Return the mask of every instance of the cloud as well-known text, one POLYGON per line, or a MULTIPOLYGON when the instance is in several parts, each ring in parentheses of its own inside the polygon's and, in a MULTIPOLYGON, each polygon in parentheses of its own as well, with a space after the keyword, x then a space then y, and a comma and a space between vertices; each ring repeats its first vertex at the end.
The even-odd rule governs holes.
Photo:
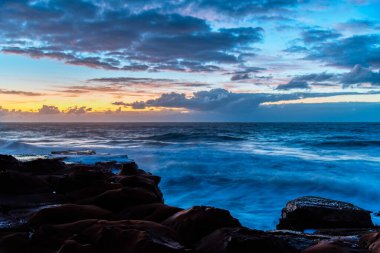
POLYGON ((84 114, 88 112, 91 112, 92 110, 92 108, 89 108, 85 106, 80 107, 76 106, 75 107, 71 107, 66 110, 65 113, 70 114, 84 114))
POLYGON ((323 73, 319 73, 321 74, 309 74, 305 75, 297 76, 291 79, 288 83, 279 85, 276 89, 279 90, 283 90, 302 89, 311 89, 312 86, 317 84, 321 85, 325 85, 322 82, 330 80, 336 76, 335 74, 323 73))
POLYGON ((230 73, 226 73, 228 74, 232 74, 232 75, 230 79, 231 81, 235 81, 251 79, 253 78, 252 75, 254 73, 258 73, 264 70, 265 70, 265 68, 255 67, 243 67, 243 69, 241 70, 230 73))
POLYGON ((346 86, 351 86, 359 84, 368 83, 374 86, 379 85, 380 85, 380 70, 374 71, 368 68, 365 68, 359 65, 355 65, 355 66, 350 72, 343 74, 341 78, 341 82, 346 86))
POLYGON ((34 92, 24 91, 14 90, 10 90, 0 89, 0 94, 9 95, 14 95, 31 96, 41 96, 45 94, 42 93, 34 92))
POLYGON ((314 29, 309 29, 301 33, 303 41, 307 44, 307 43, 324 42, 329 40, 336 39, 342 36, 341 34, 335 31, 331 30, 320 29, 316 29, 312 28, 314 29))
POLYGON ((43 114, 57 114, 61 113, 59 109, 55 106, 43 105, 38 111, 38 113, 43 114))
POLYGON ((364 30, 368 30, 373 29, 378 30, 380 29, 380 25, 379 21, 372 20, 366 19, 351 19, 346 22, 340 23, 337 26, 338 29, 351 31, 356 32, 360 32, 364 30))
POLYGON ((317 61, 327 64, 325 65, 348 68, 352 68, 356 65, 360 65, 364 67, 380 67, 380 34, 367 34, 363 35, 356 35, 349 37, 337 37, 334 39, 328 36, 320 36, 319 40, 315 38, 309 38, 313 43, 307 43, 306 39, 303 45, 293 45, 286 50, 285 51, 293 53, 302 53, 306 55, 302 59, 317 61))
MULTIPOLYGON (((176 88, 187 87, 205 87, 210 86, 210 84, 193 81, 187 81, 175 79, 163 78, 145 78, 123 77, 112 77, 110 78, 100 78, 88 79, 87 82, 92 83, 108 84, 112 87, 117 87, 121 89, 121 90, 126 87, 141 88, 167 88, 172 87, 176 88)), ((90 86, 82 86, 83 91, 85 89, 90 91, 93 88, 90 86)), ((95 86, 99 88, 103 86, 95 86)), ((75 89, 75 86, 71 87, 75 89)), ((103 87, 109 87, 108 85, 103 87)))
POLYGON ((248 112, 254 110, 264 103, 269 102, 274 102, 286 100, 292 100, 311 97, 326 97, 340 95, 345 95, 360 94, 358 93, 349 92, 331 93, 304 93, 281 94, 259 93, 234 93, 224 89, 213 89, 209 90, 194 92, 192 96, 188 98, 185 94, 173 92, 161 94, 158 98, 145 101, 137 101, 132 103, 114 102, 113 105, 120 106, 131 107, 135 109, 144 109, 148 107, 178 108, 182 108, 197 111, 217 111, 225 113, 238 112, 248 112))
MULTIPOLYGON (((165 8, 171 5, 177 7, 172 10, 185 9, 185 5, 196 9, 206 5, 213 6, 212 2, 203 1, 196 3, 182 1, 183 5, 179 6, 174 0, 161 5, 151 1, 128 1, 126 5, 116 1, 107 2, 99 1, 31 1, 23 0, 15 1, 5 0, 0 2, 0 49, 5 53, 21 54, 36 58, 47 57, 63 61, 69 64, 113 70, 146 71, 159 71, 167 69, 192 72, 207 72, 220 70, 214 63, 234 64, 240 61, 239 55, 251 50, 252 44, 262 41, 263 28, 257 27, 242 27, 213 29, 206 20, 183 14, 170 12, 165 8)), ((266 6, 272 5, 288 6, 288 4, 265 3, 258 4, 266 6)), ((222 5, 216 8, 224 8, 222 5)))

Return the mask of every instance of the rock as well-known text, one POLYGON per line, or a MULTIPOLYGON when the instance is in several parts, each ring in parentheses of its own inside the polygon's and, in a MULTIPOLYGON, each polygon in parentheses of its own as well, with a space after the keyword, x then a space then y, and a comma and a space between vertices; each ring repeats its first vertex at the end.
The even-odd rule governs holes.
POLYGON ((103 252, 122 253, 126 252, 131 253, 147 253, 151 252, 158 253, 167 253, 184 252, 185 248, 181 243, 178 237, 174 231, 164 226, 153 222, 143 221, 99 221, 80 233, 81 237, 88 238, 89 242, 95 246, 98 252, 103 252))
POLYGON ((161 222, 176 213, 183 210, 183 209, 166 205, 161 203, 152 203, 154 204, 150 204, 135 206, 130 207, 122 211, 119 215, 122 219, 145 220, 159 222, 161 222))
POLYGON ((368 233, 364 235, 360 238, 360 245, 365 248, 368 249, 369 249, 370 252, 375 253, 380 253, 380 233, 378 232, 371 232, 373 233, 368 233))
POLYGON ((59 180, 57 182, 55 186, 56 191, 64 193, 70 192, 82 189, 86 187, 92 186, 96 186, 99 184, 103 184, 111 175, 111 174, 97 169, 96 167, 90 166, 76 165, 70 168, 71 172, 67 175, 59 180))
POLYGON ((89 244, 81 244, 74 240, 68 240, 66 241, 65 241, 60 249, 59 249, 57 253, 94 253, 96 252, 93 246, 89 244))
POLYGON ((67 169, 67 168, 66 164, 59 159, 35 159, 37 160, 28 161, 23 163, 23 170, 26 172, 36 174, 34 175, 41 174, 53 174, 58 172, 62 172, 62 171, 67 169))
POLYGON ((59 224, 68 223, 81 220, 92 219, 105 219, 111 217, 112 213, 96 206, 86 205, 63 204, 58 206, 46 208, 41 210, 36 213, 29 219, 28 224, 35 227, 45 224, 59 224))
POLYGON ((95 155, 96 153, 96 151, 92 150, 67 150, 63 151, 52 151, 51 154, 56 155, 95 155))
POLYGON ((342 241, 322 241, 317 244, 306 249, 306 250, 302 251, 302 253, 369 253, 366 249, 356 248, 349 247, 352 245, 347 245, 342 241))
POLYGON ((23 194, 38 193, 47 192, 50 187, 48 183, 39 177, 33 176, 15 171, 2 171, 0 174, 0 194, 23 194))
POLYGON ((128 207, 140 205, 144 204, 157 203, 162 203, 162 199, 158 197, 153 193, 143 189, 128 187, 124 187, 122 188, 113 190, 109 190, 97 196, 83 200, 78 202, 80 204, 85 204, 94 205, 113 211, 120 211, 128 207))
POLYGON ((0 238, 0 252, 3 253, 53 253, 53 252, 44 248, 34 244, 30 241, 29 237, 29 233, 12 233, 4 236, 0 238))
POLYGON ((177 231, 178 233, 188 245, 193 244, 198 241, 205 236, 211 233, 217 229, 224 227, 242 227, 239 221, 230 215, 229 211, 217 208, 204 206, 195 206, 191 208, 177 213, 165 220, 162 224, 170 227, 177 231))
POLYGON ((349 203, 317 197, 302 197, 297 199, 290 201, 282 211, 282 217, 279 224, 277 226, 278 229, 288 229, 301 230, 314 228, 369 228, 374 226, 371 220, 370 212, 353 205, 349 203))
POLYGON ((248 229, 248 228, 239 227, 237 228, 222 228, 215 231, 201 240, 197 245, 196 250, 200 253, 249 253, 253 252, 262 253, 289 253, 298 252, 298 251, 282 240, 262 231, 248 229))
POLYGON ((110 179, 112 182, 121 184, 124 186, 129 187, 133 187, 145 189, 153 193, 159 198, 163 199, 163 195, 162 193, 158 187, 158 184, 160 180, 160 178, 147 174, 141 174, 139 175, 123 176, 119 176, 111 177, 110 179))
POLYGON ((32 237, 32 241, 39 245, 53 249, 60 248, 60 250, 64 250, 73 249, 65 252, 76 252, 75 250, 82 249, 90 251, 94 248, 96 253, 122 253, 126 252, 131 253, 184 253, 185 249, 177 235, 173 230, 157 223, 145 221, 128 220, 118 221, 92 220, 86 220, 73 223, 50 226, 41 226, 32 237))
POLYGON ((12 156, 8 155, 0 155, 0 171, 9 170, 19 170, 22 165, 17 159, 12 156))
POLYGON ((146 174, 146 172, 142 170, 138 169, 138 165, 133 161, 130 162, 122 164, 121 170, 119 174, 122 175, 131 175, 146 174))

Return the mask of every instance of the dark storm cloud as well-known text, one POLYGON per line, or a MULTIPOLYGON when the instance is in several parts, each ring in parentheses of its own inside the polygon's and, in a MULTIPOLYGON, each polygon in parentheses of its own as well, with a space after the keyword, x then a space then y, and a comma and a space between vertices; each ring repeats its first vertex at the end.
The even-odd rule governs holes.
MULTIPOLYGON (((233 64, 239 62, 239 55, 245 52, 252 44, 262 40, 262 28, 247 27, 212 30, 206 20, 190 16, 164 11, 164 6, 154 2, 140 1, 56 1, 31 1, 23 0, 13 1, 5 0, 0 3, 0 47, 3 52, 29 55, 36 58, 47 57, 65 61, 70 64, 114 70, 148 70, 157 71, 167 68, 179 71, 203 71, 207 72, 220 70, 214 63, 224 63, 233 64)), ((185 6, 214 6, 219 9, 227 8, 221 4, 204 1, 193 3, 182 1, 185 6)), ((289 6, 278 1, 267 1, 263 2, 257 1, 260 6, 289 6)), ((165 6, 177 5, 175 1, 169 1, 165 6)), ((236 2, 236 6, 240 10, 243 6, 236 2)))
POLYGON ((259 107, 262 103, 269 102, 274 102, 286 100, 291 100, 310 97, 326 97, 338 95, 343 95, 360 94, 358 93, 349 92, 333 93, 304 93, 282 94, 256 93, 236 93, 230 92, 224 89, 210 89, 212 90, 195 92, 194 91, 193 96, 189 97, 182 93, 170 92, 172 93, 165 93, 156 99, 153 99, 145 101, 138 101, 131 103, 125 103, 120 101, 112 103, 113 105, 120 106, 130 107, 138 109, 143 109, 149 107, 179 108, 183 108, 196 111, 210 111, 229 112, 233 111, 237 112, 254 110, 259 107))

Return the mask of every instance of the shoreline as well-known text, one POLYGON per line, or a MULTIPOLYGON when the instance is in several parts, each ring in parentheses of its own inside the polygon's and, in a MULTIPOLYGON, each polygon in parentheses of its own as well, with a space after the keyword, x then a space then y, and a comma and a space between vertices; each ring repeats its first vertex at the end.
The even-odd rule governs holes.
POLYGON ((279 230, 261 231, 242 227, 239 221, 226 210, 212 207, 197 206, 184 210, 180 208, 165 205, 163 196, 158 186, 161 178, 139 169, 136 163, 99 162, 93 165, 75 164, 67 164, 58 159, 39 159, 22 163, 12 156, 0 155, 0 200, 0 252, 35 252, 126 252, 169 252, 197 252, 201 253, 228 252, 331 252, 332 249, 340 249, 333 252, 377 252, 380 248, 376 228, 371 221, 370 212, 348 203, 314 197, 304 197, 288 202, 283 210, 279 230), (309 229, 315 229, 314 233, 303 233, 309 229), (112 173, 115 168, 119 169, 119 174, 112 173))

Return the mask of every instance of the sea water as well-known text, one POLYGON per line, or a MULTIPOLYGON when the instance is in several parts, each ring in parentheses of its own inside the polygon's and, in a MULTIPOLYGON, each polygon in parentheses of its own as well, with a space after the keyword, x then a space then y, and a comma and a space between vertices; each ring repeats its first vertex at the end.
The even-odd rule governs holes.
POLYGON ((301 196, 312 195, 347 201, 374 212, 380 211, 380 124, 376 123, 0 123, 0 153, 14 155, 24 160, 42 157, 56 157, 50 152, 70 150, 94 150, 96 155, 68 155, 66 162, 77 162, 90 163, 113 160, 122 162, 135 160, 141 168, 163 177, 160 186, 164 194, 166 204, 186 208, 196 205, 208 205, 227 209, 246 226, 263 230, 274 229, 287 201, 301 196))

